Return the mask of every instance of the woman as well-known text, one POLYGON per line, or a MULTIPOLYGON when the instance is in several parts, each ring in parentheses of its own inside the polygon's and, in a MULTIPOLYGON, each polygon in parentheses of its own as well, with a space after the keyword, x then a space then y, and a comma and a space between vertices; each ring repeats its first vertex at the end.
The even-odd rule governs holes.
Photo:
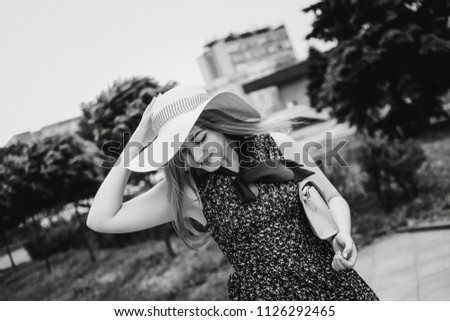
POLYGON ((290 125, 289 116, 263 121, 257 111, 240 97, 230 92, 223 92, 210 97, 203 88, 195 86, 178 86, 157 97, 147 108, 138 127, 112 170, 108 174, 96 195, 87 220, 88 227, 98 232, 119 233, 138 231, 171 221, 179 237, 191 248, 197 249, 213 238, 234 268, 227 283, 230 300, 379 300, 376 295, 352 267, 356 264, 357 251, 350 234, 350 211, 346 202, 317 166, 304 166, 307 162, 298 145, 288 135, 271 131, 290 125), (326 241, 317 238, 311 230, 298 196, 298 182, 307 177, 315 180, 323 190, 340 232, 326 241), (122 204, 123 192, 131 171, 146 172, 164 167, 165 179, 144 194, 122 204), (204 227, 197 229, 188 218, 192 218, 204 227), (296 161, 299 153, 303 161, 296 161), (132 149, 136 144, 141 148, 132 149))

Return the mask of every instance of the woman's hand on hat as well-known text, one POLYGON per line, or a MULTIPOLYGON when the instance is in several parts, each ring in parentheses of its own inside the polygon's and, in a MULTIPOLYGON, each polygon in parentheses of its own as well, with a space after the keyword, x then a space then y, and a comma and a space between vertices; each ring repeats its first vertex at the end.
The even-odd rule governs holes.
POLYGON ((142 116, 139 126, 146 127, 150 127, 152 126, 152 122, 151 118, 152 114, 152 108, 161 94, 160 92, 158 95, 153 97, 152 101, 150 103, 146 108, 142 116))
POLYGON ((132 137, 133 140, 141 142, 145 144, 152 141, 155 138, 156 134, 153 129, 152 124, 152 112, 153 114, 152 108, 155 103, 161 94, 160 92, 158 95, 153 97, 152 101, 150 103, 146 108, 142 116, 141 120, 132 137))
POLYGON ((153 97, 150 103, 147 107, 143 114, 143 117, 148 115, 149 114, 151 110, 153 105, 155 104, 157 100, 162 94, 163 93, 159 93, 158 95, 153 97))

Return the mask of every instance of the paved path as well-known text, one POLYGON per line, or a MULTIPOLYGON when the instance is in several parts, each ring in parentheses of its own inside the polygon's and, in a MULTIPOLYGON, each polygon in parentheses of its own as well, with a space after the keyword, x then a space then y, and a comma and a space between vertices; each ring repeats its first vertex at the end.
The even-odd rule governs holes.
MULTIPOLYGON (((27 262, 31 260, 31 258, 27 251, 26 251, 23 247, 16 250, 12 251, 12 256, 16 266, 22 263, 27 262)), ((4 254, 3 256, 0 256, 0 270, 6 269, 11 267, 11 262, 8 255, 4 254)))
POLYGON ((394 234, 375 241, 372 245, 360 251, 355 269, 373 289, 382 300, 418 300, 422 301, 433 300, 439 301, 444 300, 450 300, 450 229, 436 229, 438 230, 407 232, 394 234))

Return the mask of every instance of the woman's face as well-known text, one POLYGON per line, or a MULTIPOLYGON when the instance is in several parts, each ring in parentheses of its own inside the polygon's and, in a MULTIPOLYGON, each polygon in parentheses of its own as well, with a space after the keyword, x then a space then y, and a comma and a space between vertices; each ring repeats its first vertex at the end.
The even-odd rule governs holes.
POLYGON ((228 146, 228 142, 224 134, 214 131, 202 128, 196 125, 195 125, 190 132, 185 143, 183 144, 182 151, 186 159, 188 166, 196 168, 201 168, 209 172, 215 171, 227 161, 226 156, 230 157, 230 146, 228 146))

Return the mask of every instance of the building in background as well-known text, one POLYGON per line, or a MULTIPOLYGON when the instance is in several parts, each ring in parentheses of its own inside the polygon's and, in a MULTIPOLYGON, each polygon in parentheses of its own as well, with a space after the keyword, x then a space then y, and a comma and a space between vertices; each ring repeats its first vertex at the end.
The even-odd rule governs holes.
POLYGON ((250 80, 271 72, 282 67, 296 63, 296 57, 284 25, 274 28, 267 27, 239 34, 231 33, 227 37, 215 40, 210 42, 204 46, 205 51, 197 60, 205 82, 205 87, 209 92, 213 92, 224 89, 232 90, 238 94, 244 94, 241 88, 243 83, 250 80))
POLYGON ((213 93, 219 90, 229 90, 246 98, 264 116, 269 116, 289 108, 301 108, 305 118, 319 119, 323 120, 328 119, 328 115, 324 113, 318 114, 310 105, 307 93, 307 63, 297 60, 287 33, 285 25, 274 28, 267 27, 239 34, 232 34, 222 39, 217 39, 205 45, 205 51, 197 60, 205 82, 205 86, 208 91, 213 93))
POLYGON ((311 107, 307 91, 307 62, 298 60, 295 55, 285 27, 282 25, 275 28, 267 27, 239 34, 231 34, 225 38, 212 41, 205 45, 205 51, 197 60, 202 73, 207 91, 212 93, 222 90, 229 90, 243 97, 257 109, 263 117, 270 117, 291 108, 295 109, 307 123, 298 128, 294 128, 296 137, 300 139, 304 138, 303 133, 308 126, 308 132, 307 136, 311 136, 314 125, 326 122, 327 126, 320 126, 321 130, 336 127, 336 122, 327 122, 330 118, 327 112, 318 113, 311 107))
POLYGON ((308 82, 307 75, 308 61, 302 61, 257 78, 242 84, 242 90, 252 103, 260 109, 262 114, 269 115, 279 112, 287 108, 288 109, 294 108, 301 112, 302 116, 306 118, 324 120, 329 119, 329 115, 325 112, 319 113, 311 107, 307 90, 308 82))
POLYGON ((6 146, 13 144, 19 141, 23 143, 28 143, 36 139, 40 139, 51 136, 61 134, 65 134, 74 135, 78 129, 78 124, 81 116, 73 118, 42 127, 40 130, 33 132, 29 132, 29 131, 15 135, 7 142, 6 146))
MULTIPOLYGON (((278 70, 247 82, 242 85, 242 89, 249 99, 261 112, 267 116, 283 112, 286 109, 296 109, 301 118, 307 122, 295 128, 290 135, 299 142, 305 144, 309 141, 313 141, 323 143, 327 140, 327 132, 332 134, 333 140, 338 139, 344 139, 349 137, 355 133, 355 128, 350 126, 346 123, 338 124, 336 119, 331 118, 328 112, 324 110, 320 113, 311 107, 309 97, 307 92, 308 82, 307 74, 308 62, 303 61, 278 70)), ((324 150, 318 150, 311 153, 315 156, 319 156, 323 154, 324 150)))

